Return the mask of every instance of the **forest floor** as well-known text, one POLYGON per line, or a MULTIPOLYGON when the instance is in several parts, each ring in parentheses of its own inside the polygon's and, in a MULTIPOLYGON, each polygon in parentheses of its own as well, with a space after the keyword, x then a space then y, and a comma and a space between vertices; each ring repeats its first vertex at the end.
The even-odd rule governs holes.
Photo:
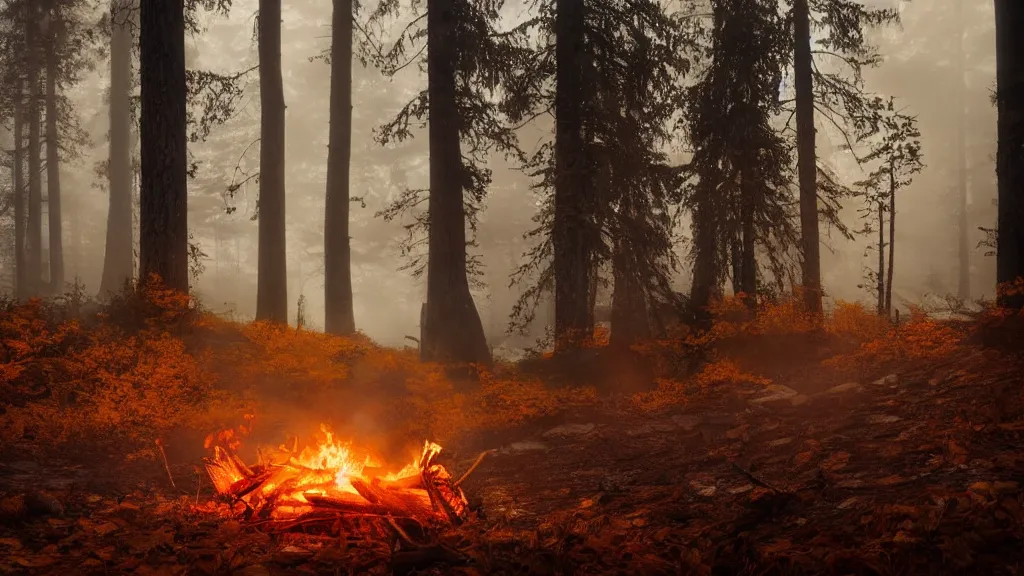
POLYGON ((0 472, 0 572, 32 574, 354 574, 358 573, 527 574, 1020 574, 1024 567, 1024 357, 965 345, 943 356, 886 365, 884 374, 845 383, 807 369, 787 385, 744 382, 696 388, 683 401, 652 412, 628 397, 608 397, 562 411, 555 421, 541 419, 486 434, 468 433, 445 441, 450 467, 461 471, 480 449, 497 448, 463 485, 468 498, 481 501, 480 512, 467 524, 440 534, 424 549, 393 552, 386 541, 305 534, 266 534, 215 512, 210 485, 198 470, 199 458, 170 457, 174 488, 159 460, 130 461, 105 445, 82 442, 65 457, 22 457, 7 451, 0 472))

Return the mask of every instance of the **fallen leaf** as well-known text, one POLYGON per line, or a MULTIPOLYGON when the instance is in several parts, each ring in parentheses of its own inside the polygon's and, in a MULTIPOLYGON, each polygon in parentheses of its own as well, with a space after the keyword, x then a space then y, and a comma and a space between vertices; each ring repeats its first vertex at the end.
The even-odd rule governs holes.
POLYGON ((813 456, 813 452, 809 451, 797 453, 793 460, 793 464, 798 467, 802 466, 806 464, 811 460, 813 456))
POLYGON ((919 539, 912 536, 907 532, 903 530, 899 530, 893 538, 893 542, 898 543, 905 544, 916 543, 919 539))
POLYGON ((821 463, 821 468, 829 472, 834 472, 842 469, 847 465, 851 456, 848 452, 841 452, 832 453, 826 460, 821 463))
POLYGON ((1016 492, 1020 490, 1020 486, 1018 482, 1014 481, 998 481, 994 483, 994 492, 997 494, 1003 494, 1012 493, 1016 492))
POLYGON ((850 497, 845 500, 838 505, 837 506, 838 509, 847 509, 855 504, 859 501, 859 497, 850 497))
POLYGON ((749 438, 747 431, 749 428, 749 424, 745 424, 729 430, 725 433, 726 439, 738 439, 742 438, 745 439, 749 438))
POLYGON ((99 536, 105 536, 114 533, 120 529, 118 525, 112 522, 108 521, 92 526, 92 530, 99 536))
POLYGON ((92 550, 92 555, 101 560, 108 562, 113 560, 115 555, 115 547, 109 546, 104 548, 92 550))
POLYGON ((948 440, 947 447, 951 462, 957 465, 962 465, 966 464, 968 458, 967 457, 968 453, 966 449, 960 445, 954 440, 948 440))
POLYGON ((12 556, 9 560, 20 566, 27 568, 40 568, 49 566, 57 562, 54 558, 46 556, 34 556, 30 557, 20 556, 12 556))
POLYGON ((23 545, 19 539, 13 538, 0 538, 0 547, 3 547, 9 550, 17 550, 22 549, 23 545))
POLYGON ((921 511, 916 507, 899 504, 892 504, 884 506, 884 511, 891 516, 907 516, 913 518, 919 517, 921 511))
POLYGON ((1019 489, 1019 483, 1012 481, 999 481, 995 482, 979 481, 971 484, 968 489, 973 492, 981 494, 992 495, 999 495, 1017 492, 1019 489))

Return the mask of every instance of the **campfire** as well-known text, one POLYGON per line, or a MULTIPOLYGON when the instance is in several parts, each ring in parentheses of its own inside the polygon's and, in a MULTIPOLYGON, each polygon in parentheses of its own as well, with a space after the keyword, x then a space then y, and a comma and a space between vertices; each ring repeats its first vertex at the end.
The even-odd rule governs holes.
POLYGON ((236 453, 241 442, 231 431, 207 438, 207 448, 213 452, 206 460, 206 468, 217 492, 229 500, 242 520, 283 529, 318 524, 337 525, 338 521, 367 518, 383 520, 399 531, 410 522, 421 529, 431 525, 457 525, 467 517, 469 505, 459 485, 480 462, 484 455, 458 480, 454 480, 447 470, 436 460, 442 449, 435 443, 426 441, 418 458, 396 471, 389 471, 369 453, 360 453, 350 444, 338 441, 329 429, 322 427, 323 437, 319 444, 298 450, 298 438, 293 439, 291 447, 284 445, 273 451, 259 451, 258 464, 246 465, 236 453))

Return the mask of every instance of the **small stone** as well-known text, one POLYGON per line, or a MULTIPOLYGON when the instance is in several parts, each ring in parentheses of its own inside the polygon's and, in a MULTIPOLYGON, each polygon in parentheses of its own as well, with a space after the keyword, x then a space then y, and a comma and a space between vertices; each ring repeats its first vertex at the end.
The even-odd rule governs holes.
POLYGON ((873 382, 874 385, 879 386, 888 386, 892 387, 898 385, 899 381, 898 375, 894 374, 890 374, 873 382))
POLYGON ((313 552, 307 549, 296 546, 288 545, 281 549, 273 555, 274 562, 282 564, 295 564, 303 561, 313 556, 313 552))
POLYGON ((800 406, 810 402, 811 398, 809 396, 801 394, 797 394, 799 395, 793 397, 789 399, 792 406, 800 406))
POLYGON ((556 437, 575 437, 584 436, 595 430, 595 425, 590 422, 585 424, 567 424, 556 427, 544 433, 543 436, 547 438, 556 437))
POLYGON ((891 415, 879 414, 881 415, 872 415, 867 418, 867 421, 872 424, 888 424, 897 422, 903 419, 899 416, 891 415))
POLYGON ((512 454, 533 451, 545 450, 549 448, 547 445, 538 441, 528 440, 527 441, 515 442, 509 445, 506 449, 501 450, 507 454, 512 454))
POLYGON ((833 395, 855 392, 859 392, 863 391, 863 387, 858 382, 849 382, 831 388, 821 393, 833 395))
POLYGON ((778 403, 783 401, 788 402, 794 397, 799 396, 798 392, 786 386, 782 385, 773 384, 765 387, 765 394, 757 398, 748 400, 749 403, 755 405, 766 405, 778 403))

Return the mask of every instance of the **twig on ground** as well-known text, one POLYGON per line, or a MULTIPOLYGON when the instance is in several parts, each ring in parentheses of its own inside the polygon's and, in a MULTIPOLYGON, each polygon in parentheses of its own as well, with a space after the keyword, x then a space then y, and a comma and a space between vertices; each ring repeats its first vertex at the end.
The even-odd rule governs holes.
POLYGON ((172 488, 176 489, 176 487, 171 470, 170 469, 162 441, 157 438, 155 442, 158 448, 162 458, 163 464, 168 476, 172 488))
POLYGON ((787 491, 779 489, 754 476, 753 474, 741 467, 732 460, 730 463, 734 469, 744 476, 751 482, 756 485, 767 489, 777 493, 788 493, 787 491))
POLYGON ((495 454, 497 451, 493 449, 482 452, 467 470, 453 485, 456 488, 460 487, 463 482, 478 468, 486 456, 495 454))

